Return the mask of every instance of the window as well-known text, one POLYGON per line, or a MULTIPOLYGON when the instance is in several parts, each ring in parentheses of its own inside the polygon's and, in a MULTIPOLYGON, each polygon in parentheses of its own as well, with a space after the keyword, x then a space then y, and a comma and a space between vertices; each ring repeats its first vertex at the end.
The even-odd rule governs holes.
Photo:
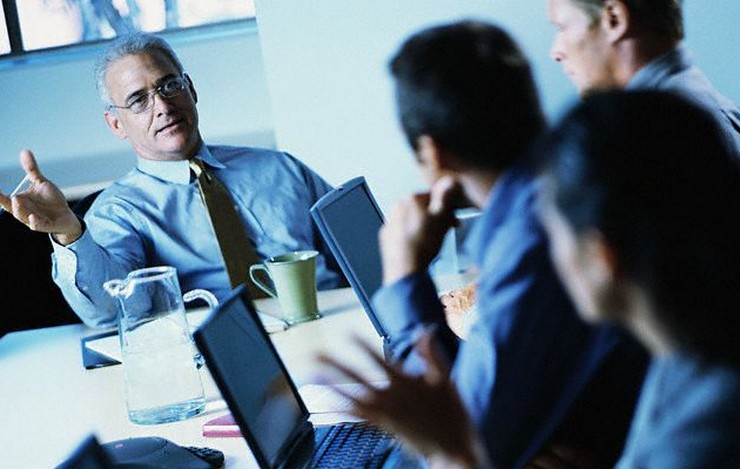
POLYGON ((9 53, 11 49, 10 44, 8 33, 7 24, 5 20, 4 6, 0 4, 0 55, 3 55, 9 53))
POLYGON ((135 30, 155 32, 186 29, 211 24, 254 18, 254 0, 3 0, 3 9, 0 42, 0 53, 17 56, 36 51, 104 40, 135 30))

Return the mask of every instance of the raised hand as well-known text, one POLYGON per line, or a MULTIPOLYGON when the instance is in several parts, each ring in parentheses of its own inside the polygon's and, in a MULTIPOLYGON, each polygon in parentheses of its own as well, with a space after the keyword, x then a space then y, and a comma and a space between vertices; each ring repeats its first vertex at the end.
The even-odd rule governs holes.
POLYGON ((398 366, 389 364, 366 343, 358 339, 358 344, 385 372, 389 380, 388 387, 379 387, 370 383, 356 371, 326 355, 320 355, 319 360, 348 378, 361 384, 365 392, 359 395, 343 392, 341 388, 334 388, 353 403, 352 413, 392 432, 413 450, 423 455, 440 467, 478 467, 484 458, 471 422, 454 385, 449 379, 449 368, 445 359, 434 344, 431 333, 425 332, 417 342, 416 349, 428 364, 425 373, 420 376, 412 376, 405 373, 398 366))
POLYGON ((20 155, 20 163, 25 172, 30 184, 29 188, 11 198, 0 192, 0 205, 32 230, 53 234, 56 240, 62 244, 69 244, 81 236, 82 232, 82 227, 79 220, 69 207, 64 196, 57 186, 43 176, 37 164, 33 154, 30 150, 23 150, 20 155))
POLYGON ((382 228, 379 235, 383 268, 383 280, 385 284, 391 283, 409 274, 424 271, 439 252, 447 230, 456 223, 454 215, 455 202, 462 191, 453 177, 446 176, 441 178, 433 185, 430 193, 415 194, 398 203, 382 228))

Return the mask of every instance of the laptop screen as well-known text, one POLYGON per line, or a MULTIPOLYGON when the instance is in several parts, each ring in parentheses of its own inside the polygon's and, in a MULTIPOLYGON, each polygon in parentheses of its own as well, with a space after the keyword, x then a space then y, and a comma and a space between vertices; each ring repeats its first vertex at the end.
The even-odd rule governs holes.
POLYGON ((387 336, 379 318, 374 312, 371 301, 372 295, 382 286, 382 267, 378 239, 378 233, 384 222, 383 215, 363 177, 359 177, 351 180, 323 196, 311 209, 311 213, 325 241, 333 253, 380 336, 386 338, 387 336))
POLYGON ((241 286, 224 302, 193 335, 223 396, 260 464, 272 467, 276 465, 299 435, 304 431, 309 413, 297 396, 297 391, 253 309, 252 303, 245 288, 241 286))

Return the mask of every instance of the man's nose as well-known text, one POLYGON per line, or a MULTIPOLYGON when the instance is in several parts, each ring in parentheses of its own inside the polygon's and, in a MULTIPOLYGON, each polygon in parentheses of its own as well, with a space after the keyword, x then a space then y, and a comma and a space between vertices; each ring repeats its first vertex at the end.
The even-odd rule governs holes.
POLYGON ((166 112, 172 107, 171 103, 169 99, 164 97, 159 93, 155 92, 152 97, 152 106, 154 109, 155 116, 166 112))

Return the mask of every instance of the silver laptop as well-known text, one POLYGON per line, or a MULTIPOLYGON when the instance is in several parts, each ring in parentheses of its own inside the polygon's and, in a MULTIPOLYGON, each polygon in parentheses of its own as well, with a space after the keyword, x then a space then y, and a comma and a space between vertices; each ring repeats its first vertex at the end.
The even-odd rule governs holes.
POLYGON ((372 303, 372 295, 382 286, 382 268, 378 238, 379 231, 384 222, 384 217, 364 178, 357 176, 326 194, 313 205, 310 211, 324 241, 330 249, 361 303, 372 324, 384 342, 384 347, 388 346, 389 336, 387 330, 383 325, 381 316, 376 312, 372 303))

